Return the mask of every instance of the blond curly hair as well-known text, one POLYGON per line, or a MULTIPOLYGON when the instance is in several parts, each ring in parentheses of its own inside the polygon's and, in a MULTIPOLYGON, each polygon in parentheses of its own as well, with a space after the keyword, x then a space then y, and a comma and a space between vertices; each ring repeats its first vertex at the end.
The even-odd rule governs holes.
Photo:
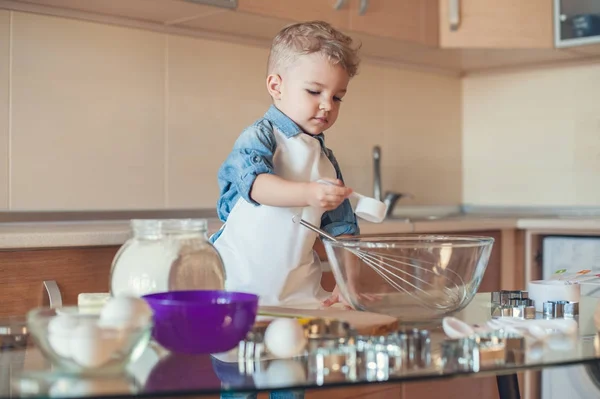
POLYGON ((283 28, 273 39, 268 60, 267 74, 275 74, 280 73, 295 62, 298 56, 315 53, 319 53, 325 56, 332 65, 339 65, 352 77, 357 74, 360 61, 358 54, 359 46, 353 46, 353 39, 332 27, 329 23, 322 21, 308 21, 289 25, 283 28))

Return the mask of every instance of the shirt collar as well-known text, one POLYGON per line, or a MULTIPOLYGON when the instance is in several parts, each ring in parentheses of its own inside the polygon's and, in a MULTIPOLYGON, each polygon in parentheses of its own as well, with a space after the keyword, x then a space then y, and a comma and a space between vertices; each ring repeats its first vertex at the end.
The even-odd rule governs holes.
POLYGON ((266 113, 265 113, 264 117, 268 120, 280 131, 288 138, 293 137, 303 132, 301 128, 286 115, 276 107, 272 104, 266 113))
MULTIPOLYGON (((271 105, 263 117, 273 123, 278 130, 288 138, 304 133, 304 131, 294 122, 274 105, 271 105)), ((309 135, 316 139, 320 142, 322 148, 324 148, 325 144, 324 142, 325 138, 323 133, 316 135, 309 135)))

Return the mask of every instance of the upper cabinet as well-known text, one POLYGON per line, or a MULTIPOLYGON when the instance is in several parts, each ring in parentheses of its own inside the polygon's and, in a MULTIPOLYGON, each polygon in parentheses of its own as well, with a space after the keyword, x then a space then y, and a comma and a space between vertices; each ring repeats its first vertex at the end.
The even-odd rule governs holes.
POLYGON ((274 36, 284 25, 298 21, 323 20, 348 33, 363 44, 362 53, 371 59, 388 63, 431 68, 459 75, 469 71, 500 67, 534 64, 596 56, 600 53, 600 46, 580 46, 584 44, 600 43, 600 0, 114 0, 92 1, 70 0, 13 0, 6 2, 0 1, 0 8, 121 24, 178 34, 204 36, 217 39, 254 43, 267 47, 274 36))
POLYGON ((439 0, 439 46, 445 48, 503 48, 507 49, 524 48, 553 48, 553 6, 551 0, 439 0))
POLYGON ((293 0, 238 0, 237 12, 254 14, 286 20, 295 21, 323 20, 332 24, 340 29, 347 29, 349 24, 349 9, 346 5, 347 1, 341 0, 303 0, 299 1, 293 0))
POLYGON ((349 27, 351 31, 403 41, 435 46, 438 42, 438 0, 399 0, 352 0, 350 4, 350 16, 349 27))
POLYGON ((555 47, 566 47, 583 45, 587 44, 600 43, 600 0, 554 0, 555 42, 555 47))

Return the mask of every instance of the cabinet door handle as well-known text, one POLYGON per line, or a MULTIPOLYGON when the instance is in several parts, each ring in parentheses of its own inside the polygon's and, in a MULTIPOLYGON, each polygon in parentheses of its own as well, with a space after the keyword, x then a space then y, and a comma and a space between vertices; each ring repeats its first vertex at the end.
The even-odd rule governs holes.
POLYGON ((368 8, 369 4, 369 0, 360 0, 359 10, 358 14, 360 15, 364 15, 366 12, 368 8))
POLYGON ((449 4, 449 22, 450 30, 453 31, 457 31, 460 25, 460 0, 448 0, 449 4))
POLYGON ((339 10, 345 6, 346 0, 337 0, 335 4, 334 3, 334 8, 335 10, 339 10))
POLYGON ((62 306, 62 296, 59 288, 55 280, 51 280, 49 281, 44 281, 43 284, 47 295, 44 302, 50 306, 48 307, 54 308, 62 306))

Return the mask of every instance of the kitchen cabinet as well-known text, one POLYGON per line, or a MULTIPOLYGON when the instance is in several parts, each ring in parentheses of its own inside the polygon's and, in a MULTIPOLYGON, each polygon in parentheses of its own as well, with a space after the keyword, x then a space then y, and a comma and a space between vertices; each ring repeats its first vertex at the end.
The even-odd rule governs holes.
POLYGON ((84 292, 109 292, 109 278, 111 262, 120 246, 107 246, 105 247, 40 249, 38 250, 22 249, 0 251, 0 304, 0 317, 15 315, 23 315, 31 309, 46 304, 47 294, 43 287, 43 281, 55 281, 61 294, 63 305, 76 305, 78 294, 84 292))
POLYGON ((330 23, 340 29, 347 29, 349 20, 349 8, 345 2, 339 2, 335 0, 312 0, 292 1, 270 0, 238 0, 237 12, 256 14, 292 21, 323 20, 330 23), (338 2, 340 5, 339 9, 335 9, 338 2))
MULTIPOLYGON (((550 0, 506 0, 500 3, 489 0, 313 0, 238 0, 236 9, 218 6, 210 0, 140 0, 89 2, 74 0, 14 0, 0 3, 0 8, 23 13, 41 14, 128 27, 175 35, 207 38, 213 40, 268 47, 274 35, 285 25, 295 21, 322 19, 345 31, 362 44, 361 57, 364 61, 422 69, 457 76, 467 73, 502 67, 529 66, 589 58, 598 54, 598 50, 571 46, 593 42, 593 38, 567 39, 560 41, 561 50, 554 47, 554 3, 550 0)), ((568 7, 558 8, 565 22, 565 35, 573 17, 568 7)), ((579 6, 572 11, 578 14, 597 11, 579 6)))
POLYGON ((398 41, 443 48, 495 48, 504 49, 527 48, 553 48, 553 27, 554 9, 551 1, 545 0, 506 0, 502 2, 491 0, 425 0, 419 1, 399 0, 372 0, 365 2, 358 0, 348 0, 341 2, 342 6, 336 11, 334 0, 324 1, 313 0, 298 2, 286 2, 278 0, 239 0, 237 12, 258 14, 263 16, 298 21, 312 19, 323 19, 342 29, 371 36, 390 38, 398 41))
POLYGON ((403 41, 435 46, 438 42, 438 0, 421 0, 417 1, 411 0, 370 0, 364 12, 360 13, 361 1, 354 0, 350 3, 349 24, 350 31, 368 34, 381 37, 386 37, 403 41))
POLYGON ((553 9, 552 2, 548 0, 506 0, 502 1, 490 0, 440 0, 439 19, 439 46, 445 48, 553 48, 553 9))
POLYGON ((591 44, 594 43, 600 43, 600 2, 597 0, 580 0, 576 1, 568 0, 554 0, 555 7, 554 11, 555 29, 555 47, 567 47, 591 44))

